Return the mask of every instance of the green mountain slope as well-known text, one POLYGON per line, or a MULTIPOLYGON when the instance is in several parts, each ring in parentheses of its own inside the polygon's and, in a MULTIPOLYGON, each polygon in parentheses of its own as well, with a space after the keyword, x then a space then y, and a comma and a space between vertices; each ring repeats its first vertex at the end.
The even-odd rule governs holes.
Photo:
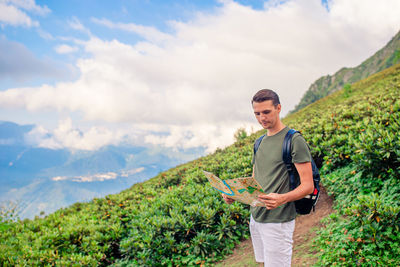
MULTIPOLYGON (((249 236, 248 229, 249 212, 248 207, 239 203, 228 205, 223 202, 219 193, 212 189, 201 170, 211 171, 223 179, 247 176, 252 172, 251 160, 253 142, 263 131, 247 137, 241 134, 236 143, 227 148, 164 172, 146 182, 140 183, 120 193, 86 203, 78 203, 42 218, 12 222, 0 216, 0 266, 37 266, 46 265, 69 266, 181 266, 210 265, 227 255, 240 240, 249 236)), ((340 90, 283 119, 286 125, 301 131, 312 148, 313 156, 322 163, 322 183, 335 198, 336 212, 326 221, 317 236, 316 251, 319 255, 319 266, 400 266, 400 260, 400 182, 400 74, 400 64, 356 83, 348 90, 340 90)))
POLYGON ((333 75, 327 75, 320 78, 313 83, 302 97, 300 101, 296 106, 292 112, 298 111, 308 105, 342 88, 347 84, 351 84, 389 67, 394 65, 400 62, 400 32, 398 32, 391 40, 388 44, 358 66, 353 68, 342 68, 333 75))

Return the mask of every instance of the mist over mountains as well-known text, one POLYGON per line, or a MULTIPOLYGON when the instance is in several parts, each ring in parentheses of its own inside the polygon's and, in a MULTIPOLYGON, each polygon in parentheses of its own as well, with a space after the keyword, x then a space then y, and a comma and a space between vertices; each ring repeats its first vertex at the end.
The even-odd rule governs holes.
POLYGON ((27 139, 27 134, 34 129, 35 125, 20 125, 10 122, 2 121, 0 125, 0 202, 6 203, 10 201, 17 202, 19 207, 19 214, 21 218, 32 218, 42 212, 48 214, 58 209, 80 201, 87 201, 97 197, 102 197, 106 195, 116 193, 128 188, 134 184, 148 179, 165 170, 203 155, 205 150, 201 148, 186 150, 176 150, 153 146, 111 145, 103 147, 95 151, 60 149, 53 149, 37 147, 29 143, 27 139))

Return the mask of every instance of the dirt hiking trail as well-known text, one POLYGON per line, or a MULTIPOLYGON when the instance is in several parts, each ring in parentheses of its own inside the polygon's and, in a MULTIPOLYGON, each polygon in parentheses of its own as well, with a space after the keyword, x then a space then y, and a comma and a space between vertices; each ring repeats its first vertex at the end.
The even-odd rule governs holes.
MULTIPOLYGON (((320 220, 333 212, 332 206, 333 202, 333 199, 327 195, 325 188, 321 187, 320 197, 316 206, 316 210, 308 215, 304 215, 296 217, 296 224, 293 238, 294 240, 292 263, 292 267, 307 266, 311 266, 318 260, 312 255, 316 254, 312 250, 310 241, 315 237, 316 233, 315 231, 321 226, 320 220)), ((233 254, 223 261, 216 264, 217 267, 227 266, 228 267, 247 267, 264 266, 255 262, 251 240, 249 239, 241 242, 234 250, 233 254)))

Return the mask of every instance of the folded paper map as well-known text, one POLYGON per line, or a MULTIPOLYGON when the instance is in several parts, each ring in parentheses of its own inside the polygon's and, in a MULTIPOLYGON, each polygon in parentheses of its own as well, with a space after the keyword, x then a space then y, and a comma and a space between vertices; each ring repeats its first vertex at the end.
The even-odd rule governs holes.
POLYGON ((233 179, 226 180, 222 180, 212 173, 203 171, 210 183, 213 188, 235 200, 239 201, 239 202, 253 206, 261 206, 265 207, 265 204, 257 199, 258 195, 264 193, 261 187, 256 180, 252 177, 245 177, 233 179))

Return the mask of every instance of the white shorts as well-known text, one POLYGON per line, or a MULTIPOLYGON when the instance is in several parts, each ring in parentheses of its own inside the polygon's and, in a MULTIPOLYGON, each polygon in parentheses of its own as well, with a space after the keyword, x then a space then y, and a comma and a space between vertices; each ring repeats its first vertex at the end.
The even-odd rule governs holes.
POLYGON ((264 262, 264 266, 269 267, 287 267, 291 266, 291 261, 293 241, 293 234, 295 226, 295 220, 282 223, 259 223, 254 220, 251 215, 250 222, 250 231, 256 262, 264 262))

